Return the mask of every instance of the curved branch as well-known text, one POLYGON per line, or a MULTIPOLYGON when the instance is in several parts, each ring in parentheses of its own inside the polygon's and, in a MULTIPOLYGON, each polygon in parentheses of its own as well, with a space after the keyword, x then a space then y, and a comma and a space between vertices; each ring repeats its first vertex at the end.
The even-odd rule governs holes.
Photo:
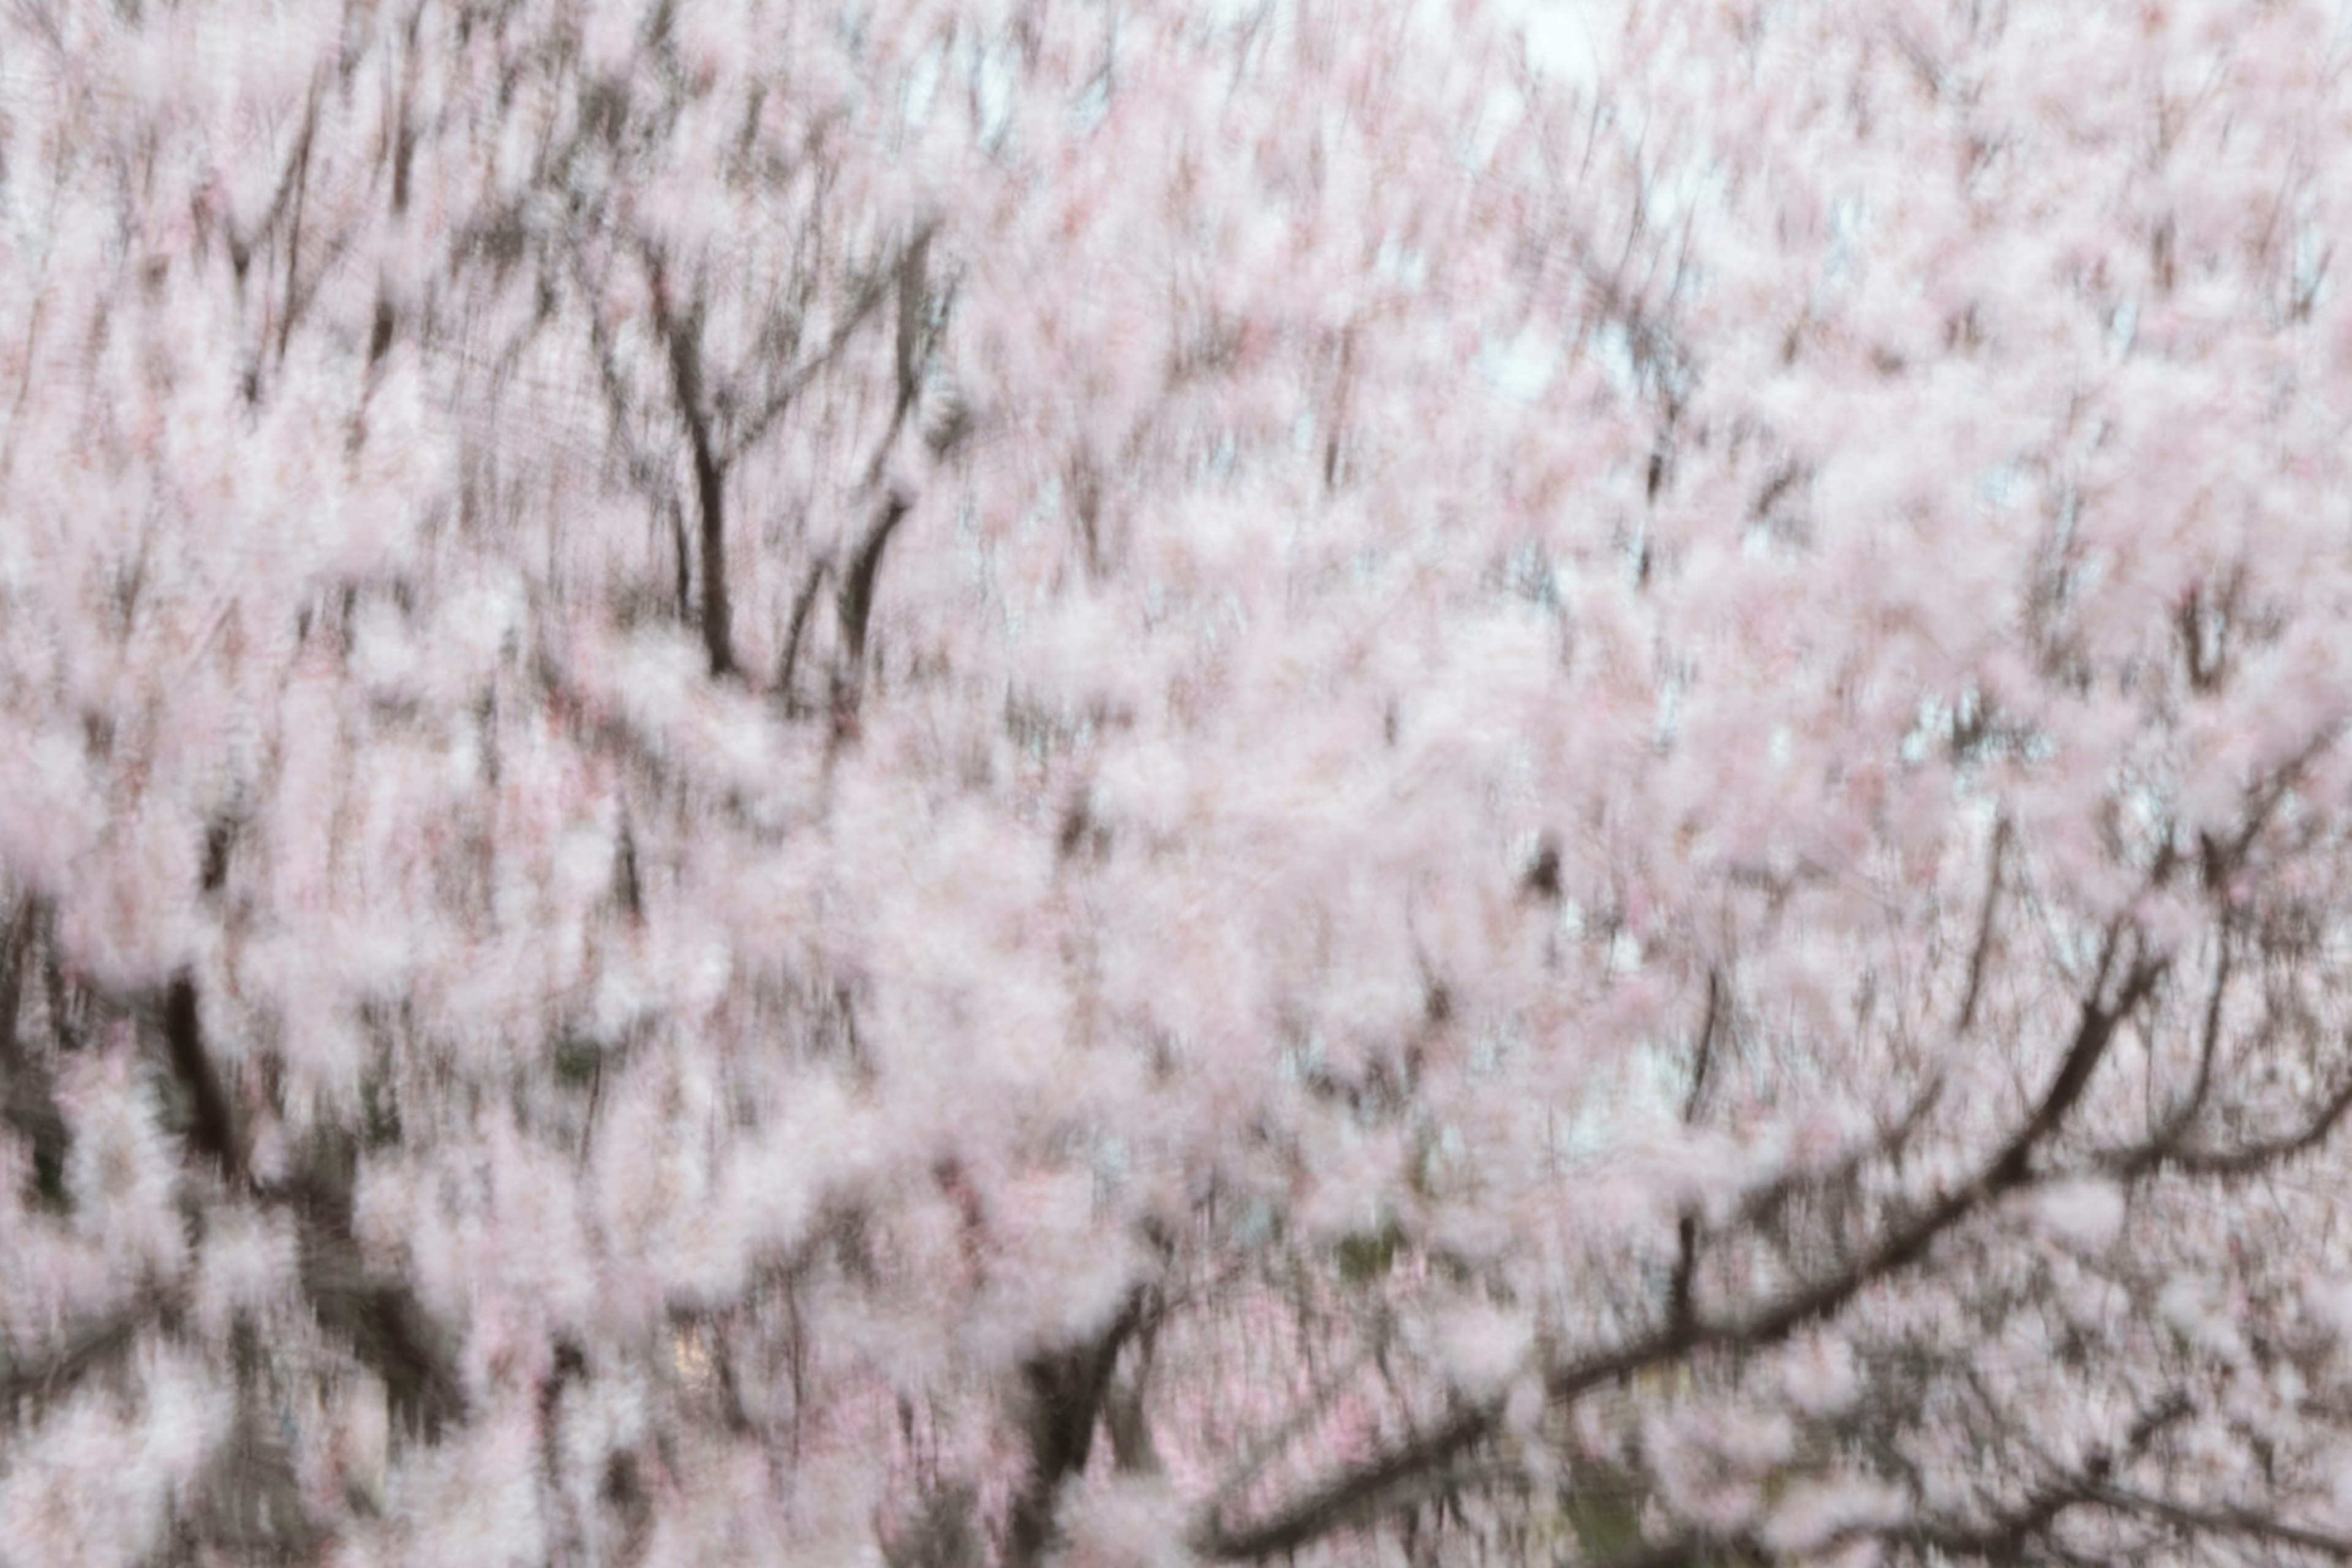
MULTIPOLYGON (((1919 1263, 1938 1238, 2032 1179, 2032 1158, 2070 1116, 2113 1041, 2116 1026, 2147 998, 2165 969, 2162 959, 2136 961, 2110 999, 2101 1000, 2121 935, 2111 929, 2089 997, 2083 1002, 2074 1036, 2052 1083, 2022 1126, 2000 1147, 1979 1177, 1896 1226, 1873 1248, 1838 1273, 1803 1286, 1739 1319, 1668 1324, 1618 1349, 1558 1368, 1545 1380, 1548 1399, 1565 1405, 1590 1392, 1712 1348, 1758 1349, 1780 1342, 1808 1324, 1835 1313, 1864 1290, 1919 1263)), ((1297 1548, 1384 1508, 1397 1491, 1436 1468, 1455 1463, 1496 1434, 1502 1417, 1502 1402, 1494 1399, 1460 1408, 1440 1425, 1349 1469, 1265 1520, 1231 1531, 1213 1516, 1195 1535, 1202 1554, 1232 1561, 1261 1559, 1297 1548)))
POLYGON ((2273 1165, 2310 1151, 2326 1142, 2352 1110, 2352 1078, 2348 1078, 2332 1094, 2309 1122, 2287 1135, 2228 1149, 2186 1148, 2166 1140, 2109 1156, 2109 1168, 2122 1176, 2132 1177, 2168 1168, 2186 1174, 2229 1179, 2259 1173, 2273 1165))

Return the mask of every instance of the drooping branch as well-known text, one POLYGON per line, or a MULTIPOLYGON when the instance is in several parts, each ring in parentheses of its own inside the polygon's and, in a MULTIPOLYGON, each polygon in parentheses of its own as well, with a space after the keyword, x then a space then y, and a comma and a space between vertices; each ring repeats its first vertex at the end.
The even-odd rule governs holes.
POLYGON ((1159 1314, 1156 1309, 1148 1309, 1136 1336, 1131 1369, 1125 1378, 1116 1378, 1106 1394, 1105 1427, 1112 1445, 1115 1467, 1125 1474, 1158 1474, 1164 1467, 1145 1413, 1155 1358, 1159 1314))
MULTIPOLYGON (((308 96, 304 121, 275 184, 270 202, 247 233, 237 233, 232 221, 224 219, 232 267, 241 282, 249 265, 254 247, 268 237, 281 221, 286 221, 290 210, 299 210, 307 180, 318 123, 320 94, 314 89, 308 96)), ((293 264, 289 256, 288 277, 290 289, 294 276, 293 264)), ((299 217, 292 219, 299 231, 299 217)))
POLYGON ((1444 1421, 1411 1439, 1353 1468, 1265 1520, 1233 1530, 1212 1518, 1195 1534, 1195 1548, 1204 1557, 1234 1562, 1256 1561, 1291 1552, 1384 1510, 1402 1489, 1465 1458, 1494 1434, 1500 1417, 1500 1405, 1492 1402, 1460 1406, 1444 1421))
POLYGON ((2160 1147, 2177 1144, 2201 1114, 2210 1092, 2221 1035, 2223 1005, 2232 975, 2232 935, 2234 921, 2225 909, 2219 931, 2219 950, 2201 1026, 2197 1069, 2189 1089, 2168 1117, 2153 1142, 2160 1147))
MULTIPOLYGON (((657 505, 675 509, 670 476, 638 439, 630 422, 635 403, 620 363, 619 349, 609 325, 593 307, 588 312, 590 345, 606 402, 610 434, 619 447, 623 466, 632 484, 657 505)), ((584 259, 574 254, 572 270, 576 283, 593 298, 595 291, 593 280, 587 275, 584 259)), ((682 582, 679 589, 682 605, 688 591, 682 582)))

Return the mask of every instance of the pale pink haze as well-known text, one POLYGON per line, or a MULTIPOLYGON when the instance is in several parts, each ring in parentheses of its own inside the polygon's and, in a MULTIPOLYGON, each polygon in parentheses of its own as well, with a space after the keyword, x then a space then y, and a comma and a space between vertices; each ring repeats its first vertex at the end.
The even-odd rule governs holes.
POLYGON ((2352 16, 2325 0, 16 0, 0 28, 0 1564, 1181 1566, 1186 1564, 2270 1564, 2352 1561, 2352 16))

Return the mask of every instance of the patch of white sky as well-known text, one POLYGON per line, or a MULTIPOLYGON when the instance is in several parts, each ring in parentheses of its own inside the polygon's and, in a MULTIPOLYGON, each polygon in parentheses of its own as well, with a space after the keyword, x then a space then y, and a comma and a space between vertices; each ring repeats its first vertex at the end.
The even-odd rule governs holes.
MULTIPOLYGON (((1664 163, 1638 101, 1611 90, 1618 71, 1612 43, 1617 31, 1606 5, 1589 0, 1501 0, 1504 12, 1517 33, 1529 92, 1562 96, 1595 106, 1593 134, 1612 140, 1621 153, 1645 166, 1644 218, 1654 232, 1668 232, 1694 216, 1722 192, 1726 176, 1714 160, 1703 157, 1664 163)), ((1556 323, 1549 331, 1533 326, 1507 338, 1491 338, 1483 345, 1476 368, 1491 388, 1507 399, 1532 405, 1543 400, 1572 350, 1580 350, 1628 399, 1641 395, 1641 375, 1631 334, 1622 323, 1601 321, 1571 342, 1573 329, 1556 323)), ((1497 112, 1507 114, 1525 104, 1521 92, 1498 90, 1497 112)))
MULTIPOLYGON (((1494 83, 1483 112, 1463 132, 1461 154, 1474 167, 1489 155, 1502 130, 1524 109, 1526 92, 1565 93, 1584 100, 1604 97, 1612 68, 1607 6, 1583 0, 1501 0, 1504 21, 1517 33, 1525 79, 1494 83)), ((946 90, 967 92, 980 144, 993 151, 1012 130, 1018 50, 1009 35, 994 37, 967 31, 935 43, 917 58, 903 90, 901 111, 909 129, 926 125, 946 90)), ((1559 333, 1530 330, 1510 337, 1492 337, 1483 344, 1474 368, 1490 389, 1513 402, 1537 404, 1548 394, 1571 346, 1559 333)), ((1197 14, 1211 26, 1247 30, 1263 46, 1297 19, 1296 0, 1204 0, 1197 14)), ((1652 221, 1670 225, 1706 198, 1716 182, 1711 171, 1658 169, 1647 197, 1652 221)), ((1111 48, 1102 73, 1087 81, 1067 107, 1074 128, 1085 132, 1106 117, 1114 93, 1120 45, 1116 5, 1112 5, 1111 48)), ((1637 370, 1624 332, 1602 329, 1582 345, 1623 392, 1636 392, 1637 370)), ((1426 259, 1409 247, 1389 242, 1379 248, 1374 264, 1385 274, 1410 286, 1426 273, 1426 259)), ((1454 25, 1443 0, 1423 0, 1402 19, 1405 26, 1442 40, 1454 25)), ((1645 130, 1622 102, 1612 102, 1603 132, 1621 139, 1630 152, 1641 148, 1645 130)))

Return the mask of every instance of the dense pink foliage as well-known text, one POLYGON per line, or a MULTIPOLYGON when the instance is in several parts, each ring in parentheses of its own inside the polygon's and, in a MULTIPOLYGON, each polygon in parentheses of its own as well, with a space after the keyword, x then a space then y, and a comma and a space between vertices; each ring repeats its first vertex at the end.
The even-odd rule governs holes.
POLYGON ((2352 192, 2352 32, 2326 2, 1240 0, 16 0, 0 25, 0 1563, 1156 1565, 1297 1555, 1328 1563, 2268 1563, 2352 1558, 2352 1248, 2345 1232, 2352 914, 2352 305, 2332 267, 2352 192))

